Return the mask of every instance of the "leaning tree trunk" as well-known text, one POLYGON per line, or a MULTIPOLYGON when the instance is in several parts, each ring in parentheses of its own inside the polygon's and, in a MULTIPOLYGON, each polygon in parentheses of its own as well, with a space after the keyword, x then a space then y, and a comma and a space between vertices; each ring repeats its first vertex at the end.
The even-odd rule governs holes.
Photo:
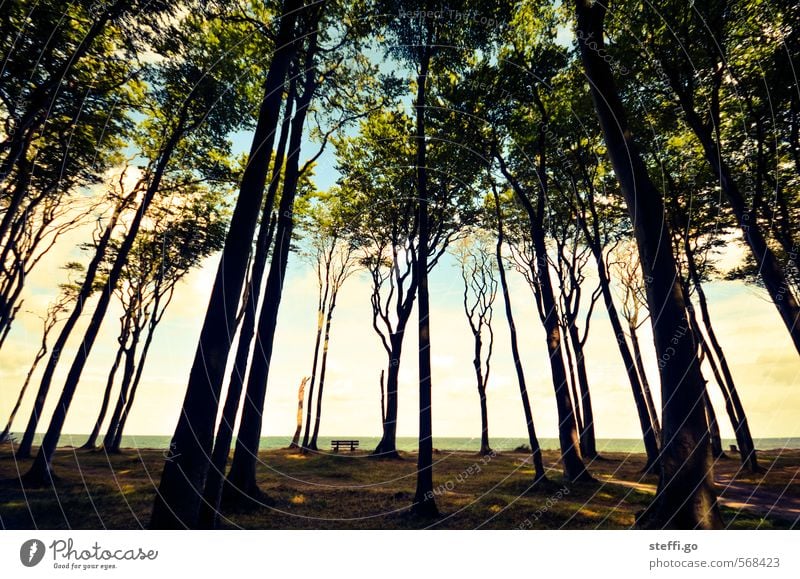
POLYGON ((52 460, 71 402, 111 301, 111 297, 119 282, 126 264, 128 255, 132 248, 145 215, 160 185, 169 160, 183 133, 186 107, 179 113, 176 127, 165 145, 148 186, 115 257, 106 281, 68 374, 49 426, 35 460, 25 477, 26 483, 30 485, 38 485, 50 483, 52 478, 52 460))
MULTIPOLYGON (((742 404, 726 357, 712 325, 706 296, 694 259, 694 253, 691 247, 686 244, 687 259, 690 278, 696 290, 702 318, 708 339, 707 343, 719 362, 719 366, 725 383, 719 381, 725 400, 727 412, 733 423, 733 416, 737 417, 734 427, 741 458, 743 464, 747 464, 751 472, 761 472, 762 469, 758 463, 757 454, 744 408, 742 404)), ((708 357, 709 361, 713 363, 713 356, 709 350, 708 357)))
POLYGON ((707 391, 704 394, 704 403, 709 429, 711 452, 713 458, 716 459, 725 458, 719 426, 717 421, 716 414, 707 391))
POLYGON ((642 353, 638 335, 637 328, 634 323, 630 322, 628 327, 636 365, 636 369, 638 373, 645 403, 649 414, 652 427, 658 440, 661 440, 661 431, 660 422, 654 401, 643 361, 642 353))
POLYGON ((239 340, 220 422, 214 440, 211 461, 204 487, 204 499, 200 506, 199 523, 200 528, 215 528, 219 513, 226 466, 230 454, 236 417, 238 412, 254 336, 262 283, 277 221, 273 211, 284 165, 286 145, 291 127, 291 117, 296 95, 296 78, 291 76, 281 128, 272 169, 270 183, 262 211, 252 268, 243 299, 244 317, 240 331, 239 340))
POLYGON ((260 347, 252 359, 240 424, 233 457, 223 492, 233 501, 243 501, 252 506, 252 501, 261 502, 263 495, 257 485, 255 472, 263 418, 263 411, 280 305, 291 243, 292 232, 294 224, 293 209, 299 176, 299 160, 305 117, 317 86, 314 59, 316 51, 316 31, 310 37, 305 66, 306 75, 302 95, 298 100, 297 110, 292 121, 287 164, 277 220, 276 239, 265 288, 264 300, 258 321, 256 339, 260 347))
POLYGON ((92 430, 85 443, 81 448, 87 450, 94 450, 96 447, 96 442, 98 437, 107 413, 116 377, 125 349, 125 344, 128 338, 130 323, 130 316, 126 315, 118 339, 119 346, 108 375, 99 413, 92 430))
POLYGON ((186 395, 156 496, 150 523, 151 528, 183 528, 196 526, 205 479, 208 471, 219 398, 236 322, 236 313, 246 272, 250 249, 262 201, 268 169, 283 97, 283 88, 290 62, 296 49, 294 40, 295 22, 302 3, 298 0, 286 0, 275 44, 276 48, 266 79, 263 99, 248 160, 209 302, 187 387, 186 395))
POLYGON ((520 391, 531 452, 531 458, 535 471, 534 484, 547 480, 546 473, 543 463, 541 450, 535 430, 529 398, 518 343, 517 333, 513 315, 511 300, 502 254, 502 248, 504 241, 504 237, 499 197, 494 190, 494 196, 498 226, 498 237, 496 247, 496 256, 501 287, 504 300, 505 312, 510 334, 511 350, 520 391))
POLYGON ((317 328, 313 353, 311 380, 309 386, 309 402, 306 411, 306 423, 303 436, 302 449, 318 451, 315 441, 311 446, 310 427, 311 429, 313 399, 315 391, 317 373, 320 355, 320 351, 325 321, 325 311, 327 307, 328 295, 330 289, 327 275, 320 290, 317 312, 317 328))
POLYGON ((40 362, 47 353, 48 349, 47 344, 47 337, 49 332, 49 328, 45 328, 40 347, 26 375, 26 377, 6 425, 2 433, 0 433, 0 443, 9 440, 10 436, 10 430, 28 387, 31 381, 33 375, 40 362))
POLYGON ((389 343, 391 351, 389 355, 388 366, 386 377, 386 403, 382 437, 372 454, 376 458, 400 459, 396 444, 396 436, 398 412, 398 391, 400 360, 402 353, 405 330, 411 311, 410 307, 401 311, 404 315, 397 320, 396 331, 389 336, 389 343))
POLYGON ((565 327, 562 324, 561 328, 562 334, 566 339, 561 340, 566 356, 566 365, 568 372, 568 382, 570 389, 574 415, 579 435, 579 441, 582 455, 585 455, 585 443, 582 436, 584 429, 580 403, 581 398, 578 393, 578 382, 576 376, 572 350, 569 337, 565 327))
POLYGON ((598 457, 594 424, 593 411, 584 351, 584 344, 579 337, 577 328, 573 322, 568 330, 574 353, 580 394, 583 423, 580 435, 582 453, 585 458, 592 459, 598 457))
POLYGON ((527 213, 538 266, 536 270, 542 305, 542 320, 556 401, 559 424, 558 430, 562 461, 565 478, 572 482, 581 481, 592 481, 593 477, 587 472, 581 456, 578 430, 567 383, 567 375, 561 350, 561 338, 557 308, 548 265, 543 219, 546 176, 544 169, 544 149, 545 135, 543 124, 539 137, 539 162, 537 170, 542 189, 537 204, 539 209, 534 208, 527 194, 519 183, 508 170, 501 154, 496 154, 502 172, 511 185, 517 198, 527 213))
POLYGON ((604 49, 603 31, 606 8, 600 2, 589 4, 583 0, 575 0, 578 46, 609 157, 625 198, 638 246, 647 288, 648 309, 659 314, 651 316, 662 386, 662 446, 659 463, 661 472, 656 498, 638 520, 639 525, 657 528, 722 528, 722 521, 713 484, 712 467, 703 399, 705 384, 697 359, 687 317, 685 299, 679 280, 668 227, 664 223, 665 215, 662 196, 650 179, 647 169, 635 144, 609 64, 601 57, 599 49, 604 49))

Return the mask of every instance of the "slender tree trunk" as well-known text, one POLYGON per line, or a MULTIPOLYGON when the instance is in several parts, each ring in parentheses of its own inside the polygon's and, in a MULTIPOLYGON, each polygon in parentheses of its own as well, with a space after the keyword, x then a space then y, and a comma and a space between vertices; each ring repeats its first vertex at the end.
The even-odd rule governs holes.
POLYGON ((140 334, 140 330, 134 332, 130 346, 125 349, 125 361, 120 389, 112 416, 109 422, 106 433, 103 440, 103 450, 107 453, 115 453, 114 442, 117 437, 117 433, 124 410, 126 406, 136 366, 136 350, 140 334))
POLYGON ((306 75, 302 95, 299 99, 296 113, 292 121, 289 151, 277 221, 276 243, 266 283, 264 299, 258 322, 256 338, 256 349, 251 364, 242 416, 230 470, 227 477, 224 491, 232 500, 247 499, 260 502, 264 497, 257 485, 255 472, 262 425, 263 409, 273 349, 278 316, 294 224, 292 213, 299 176, 299 158, 305 117, 317 86, 315 62, 317 31, 310 35, 304 68, 306 75))
POLYGON ((385 371, 381 370, 380 380, 381 400, 380 399, 381 407, 381 424, 383 425, 386 420, 385 392, 385 382, 384 384, 385 371))
POLYGON ((656 437, 660 442, 661 436, 660 420, 657 412, 644 365, 642 355, 637 329, 634 323, 629 323, 628 327, 636 365, 636 369, 638 373, 645 403, 650 417, 650 422, 656 437))
POLYGON ((291 449, 299 447, 299 438, 301 433, 303 420, 303 410, 305 386, 309 379, 309 377, 305 377, 301 380, 298 392, 298 397, 297 424, 296 429, 289 447, 291 449))
POLYGON ((398 412, 398 384, 400 363, 406 326, 410 316, 411 310, 410 306, 401 312, 401 316, 397 322, 396 331, 390 335, 389 340, 391 351, 388 362, 388 371, 386 377, 386 406, 382 437, 372 455, 379 458, 400 459, 396 446, 396 435, 398 412))
POLYGON ((434 517, 439 515, 433 492, 433 456, 432 433, 430 333, 430 314, 428 280, 428 265, 429 237, 425 118, 426 100, 426 86, 430 60, 430 42, 428 38, 424 47, 417 82, 417 92, 415 105, 416 119, 416 166, 417 180, 419 239, 415 265, 418 284, 419 374, 419 438, 416 491, 411 510, 415 515, 423 517, 434 517))
POLYGON ((49 331, 45 329, 40 347, 26 375, 26 377, 6 425, 2 433, 0 433, 0 442, 4 442, 10 438, 10 430, 28 387, 31 381, 33 375, 40 362, 46 354, 48 349, 47 344, 47 338, 49 331))
POLYGON ((539 138, 539 165, 537 169, 542 190, 538 202, 538 212, 533 206, 525 191, 508 170, 501 154, 496 154, 502 172, 511 185, 517 198, 525 209, 529 219, 531 234, 538 264, 536 270, 542 305, 542 320, 556 401, 559 423, 559 439, 565 478, 572 482, 594 480, 586 469, 581 456, 577 426, 567 383, 567 374, 561 350, 561 336, 559 327, 557 307, 549 271, 545 235, 542 222, 546 189, 546 175, 544 169, 544 144, 545 136, 542 128, 539 138))
POLYGON ((320 295, 317 312, 317 329, 316 333, 312 365, 312 372, 309 390, 309 403, 306 410, 307 414, 306 419, 306 423, 303 436, 302 448, 309 450, 318 450, 314 443, 313 447, 310 443, 310 431, 312 420, 312 410, 321 345, 323 332, 325 324, 325 311, 327 307, 329 289, 329 283, 327 277, 323 282, 323 287, 320 288, 320 295))
POLYGON ((578 393, 578 387, 572 350, 566 329, 562 326, 562 336, 567 337, 561 341, 566 355, 566 367, 568 371, 568 383, 570 388, 573 411, 579 435, 579 442, 582 456, 585 452, 585 443, 582 436, 584 429, 580 405, 580 397, 578 393))
POLYGON ((665 215, 662 196, 650 179, 645 165, 634 142, 609 64, 601 57, 599 49, 604 48, 603 28, 606 8, 600 3, 589 4, 582 0, 575 0, 578 46, 609 156, 626 201, 638 246, 646 285, 649 311, 659 313, 651 316, 661 379, 663 443, 660 458, 660 476, 657 497, 638 520, 639 525, 658 528, 703 529, 722 528, 722 522, 713 485, 712 466, 703 398, 705 384, 697 359, 687 320, 685 298, 678 278, 669 229, 664 224, 665 215))
POLYGON ((325 323, 324 339, 322 351, 322 358, 319 379, 319 384, 316 405, 316 412, 315 423, 313 433, 309 447, 316 450, 317 448, 317 442, 321 419, 321 410, 324 384, 325 380, 329 347, 330 331, 333 313, 336 306, 336 302, 338 290, 334 289, 332 292, 325 323))
POLYGON ((85 444, 80 448, 90 450, 95 449, 98 436, 106 416, 117 372, 125 349, 124 344, 127 339, 127 335, 123 338, 121 335, 120 344, 109 372, 99 413, 92 430, 85 444))
POLYGON ((543 463, 541 450, 533 420, 531 407, 527 390, 526 381, 519 350, 517 333, 513 315, 511 299, 502 256, 502 248, 504 241, 503 225, 499 197, 493 190, 498 224, 498 237, 496 247, 496 256, 501 289, 504 300, 505 313, 509 329, 512 356, 518 381, 531 451, 531 458, 535 471, 534 484, 547 480, 546 473, 543 463))
POLYGON ((483 375, 482 368, 482 342, 480 332, 480 327, 476 333, 473 329, 474 341, 474 353, 473 366, 475 371, 477 388, 479 396, 481 417, 481 440, 479 453, 482 455, 488 455, 493 452, 489 444, 488 423, 488 413, 486 393, 486 381, 483 375))
POLYGON ((581 408, 583 412, 583 421, 580 436, 582 453, 584 458, 593 459, 598 457, 595 433, 592 404, 584 353, 584 346, 579 337, 577 328, 574 323, 569 328, 569 336, 574 351, 577 374, 580 391, 581 408))
POLYGON ((694 259, 694 253, 688 245, 687 259, 690 278, 695 288, 703 322, 708 337, 707 348, 710 344, 708 355, 709 362, 713 362, 713 355, 716 355, 724 381, 718 381, 725 397, 726 407, 729 417, 736 416, 734 428, 743 465, 747 464, 751 472, 759 472, 763 470, 758 463, 757 454, 745 412, 738 393, 727 359, 711 323, 710 313, 707 300, 694 259))
POLYGON ((714 459, 725 458, 719 427, 714 409, 707 391, 704 394, 704 403, 709 429, 711 453, 714 459))
POLYGON ((281 107, 283 88, 290 62, 296 49, 294 40, 295 22, 302 3, 298 0, 286 0, 275 44, 276 48, 266 79, 263 99, 247 164, 209 302, 189 380, 180 418, 173 437, 151 516, 150 526, 157 529, 196 527, 204 484, 209 467, 219 396, 236 323, 236 314, 247 267, 251 244, 263 198, 264 188, 281 107))
POLYGON ((263 279, 277 221, 273 211, 284 165, 286 146, 291 128, 291 118, 296 96, 296 79, 291 76, 284 114, 272 169, 271 179, 261 217, 252 269, 245 293, 244 306, 245 310, 236 353, 220 422, 213 445, 211 465, 208 471, 204 488, 204 500, 200 505, 199 526, 203 528, 215 528, 219 514, 225 471, 230 452, 236 418, 240 405, 255 329, 263 279))

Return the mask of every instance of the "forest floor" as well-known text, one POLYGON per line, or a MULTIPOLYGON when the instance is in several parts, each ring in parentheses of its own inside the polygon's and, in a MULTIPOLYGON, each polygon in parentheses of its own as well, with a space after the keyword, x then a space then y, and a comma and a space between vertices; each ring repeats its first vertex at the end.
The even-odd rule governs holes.
MULTIPOLYGON (((226 508, 221 527, 256 529, 388 529, 431 528, 454 529, 525 529, 529 528, 612 529, 632 527, 636 515, 651 501, 657 482, 656 476, 641 474, 645 456, 636 454, 609 453, 589 465, 596 483, 564 484, 556 451, 545 451, 544 458, 550 482, 530 489, 533 472, 527 454, 509 451, 482 457, 472 453, 437 451, 434 456, 434 486, 441 517, 422 521, 407 514, 415 489, 416 454, 401 452, 402 460, 375 460, 365 452, 319 453, 303 455, 283 449, 261 452, 257 479, 270 505, 226 508)), ((55 460, 56 483, 45 488, 23 488, 18 479, 29 468, 30 460, 16 461, 8 444, 0 446, 0 527, 12 529, 118 529, 146 527, 164 459, 162 450, 128 449, 117 455, 66 448, 58 450, 55 460)), ((724 520, 729 528, 787 529, 800 527, 800 450, 760 451, 760 461, 766 472, 756 475, 739 471, 739 462, 732 458, 718 461, 715 470, 724 520)))

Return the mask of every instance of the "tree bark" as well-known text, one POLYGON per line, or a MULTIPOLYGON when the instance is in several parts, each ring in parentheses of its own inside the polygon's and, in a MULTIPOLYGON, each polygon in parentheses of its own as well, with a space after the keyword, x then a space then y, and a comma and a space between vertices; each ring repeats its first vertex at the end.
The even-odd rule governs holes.
POLYGON ((432 430, 430 337, 430 314, 428 280, 428 249, 429 238, 427 173, 426 160, 426 132, 425 128, 426 86, 431 55, 430 35, 423 50, 417 81, 417 92, 415 105, 416 119, 416 161, 419 233, 419 241, 417 251, 417 259, 414 265, 418 282, 419 376, 419 437, 416 490, 411 510, 417 517, 434 517, 439 515, 433 492, 433 461, 432 430))
POLYGON ((569 326, 569 337, 572 343, 574 352, 583 416, 582 428, 580 432, 581 449, 584 457, 589 459, 593 459, 598 457, 596 442, 592 404, 587 370, 585 362, 584 345, 578 334, 578 330, 574 323, 569 326))
POLYGON ((575 0, 578 46, 609 157, 625 198, 638 246, 646 283, 649 311, 659 313, 651 316, 662 386, 662 449, 659 462, 661 471, 656 499, 638 519, 638 524, 656 528, 703 529, 722 528, 722 522, 713 485, 712 467, 703 399, 705 385, 689 330, 684 295, 678 279, 678 271, 673 254, 670 233, 664 222, 665 216, 662 196, 651 181, 627 123, 626 116, 609 64, 601 57, 598 48, 604 48, 603 30, 606 8, 600 3, 589 4, 582 0, 575 0))
POLYGON ((209 466, 219 397, 236 322, 236 315, 259 211, 262 204, 266 178, 283 96, 283 88, 290 62, 295 51, 295 22, 302 3, 298 0, 286 0, 275 44, 276 48, 266 79, 263 99, 248 160, 206 313, 181 412, 154 504, 150 527, 157 529, 196 527, 202 492, 209 466))
POLYGON ((643 361, 640 343, 638 337, 637 328, 634 323, 629 322, 628 328, 636 364, 636 369, 638 373, 646 407, 649 413, 651 425, 657 440, 661 441, 661 433, 660 422, 650 387, 643 361))
POLYGON ((504 236, 499 197, 493 190, 496 209, 496 215, 498 223, 498 236, 496 248, 496 256, 501 288, 504 300, 504 307, 510 335, 511 350, 520 391, 531 452, 531 457, 535 472, 534 484, 547 480, 546 473, 543 463, 540 445, 536 433, 520 354, 519 350, 517 333, 513 315, 511 299, 502 256, 502 246, 504 242, 504 236))
POLYGON ((321 411, 323 392, 325 381, 330 334, 331 323, 334 309, 335 309, 338 289, 334 288, 332 292, 325 323, 324 338, 322 350, 322 356, 316 405, 316 414, 313 434, 310 441, 309 448, 316 450, 321 418, 321 411))
POLYGON ((264 497, 257 485, 255 474, 262 424, 263 409, 273 349, 278 316, 294 224, 293 209, 299 176, 299 160, 305 117, 317 86, 315 60, 317 34, 316 29, 310 36, 304 68, 306 72, 302 96, 298 100, 297 110, 291 124, 291 134, 289 142, 289 153, 278 215, 275 246, 265 288, 264 299, 257 326, 256 349, 252 359, 240 425, 232 461, 223 492, 234 501, 244 501, 252 506, 252 501, 261 502, 264 497))
POLYGON ((586 469, 581 456, 577 426, 567 383, 567 375, 561 350, 561 340, 556 303, 549 270, 543 220, 544 199, 546 194, 546 173, 544 169, 544 133, 542 128, 539 139, 539 158, 537 170, 542 191, 537 202, 538 210, 534 207, 520 184, 508 170, 500 152, 495 152, 502 172, 511 185, 516 197, 524 208, 529 218, 531 235, 538 265, 536 269, 542 304, 542 323, 545 330, 546 343, 556 401, 559 423, 559 439, 565 478, 572 482, 594 480, 586 469))
POLYGON ((289 83, 289 90, 271 174, 271 179, 262 212, 251 274, 245 291, 244 308, 244 317, 240 331, 239 340, 221 418, 214 441, 211 462, 204 488, 204 501, 200 504, 199 525, 203 528, 215 528, 219 514, 225 471, 230 452, 236 418, 239 409, 254 336, 263 279, 277 221, 273 211, 284 165, 286 145, 291 128, 291 118, 296 95, 296 79, 292 77, 289 83))

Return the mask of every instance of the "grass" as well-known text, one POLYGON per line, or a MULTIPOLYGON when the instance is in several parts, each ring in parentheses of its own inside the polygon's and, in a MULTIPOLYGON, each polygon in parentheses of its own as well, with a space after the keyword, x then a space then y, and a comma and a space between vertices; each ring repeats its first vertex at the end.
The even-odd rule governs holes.
MULTIPOLYGON (((444 529, 560 529, 620 529, 633 527, 635 517, 651 500, 656 477, 639 473, 644 465, 643 455, 609 454, 589 465, 597 483, 565 484, 561 477, 557 452, 544 452, 550 483, 532 488, 533 471, 522 452, 504 452, 487 458, 468 453, 437 452, 434 457, 434 482, 440 518, 422 521, 408 515, 416 483, 416 455, 402 452, 403 460, 377 460, 362 452, 334 454, 323 453, 304 455, 283 450, 261 452, 258 485, 275 504, 225 510, 222 527, 260 529, 410 529, 430 527, 444 529), (631 488, 621 483, 640 484, 642 488, 631 488)), ((146 527, 163 463, 163 450, 128 449, 118 456, 67 448, 58 451, 54 463, 58 478, 54 488, 22 488, 18 477, 28 469, 30 461, 17 461, 6 444, 0 451, 0 522, 3 528, 90 529, 125 529, 146 527)), ((785 498, 800 498, 800 451, 761 453, 767 473, 756 475, 738 474, 736 460, 719 462, 717 470, 742 482, 782 492, 785 498)), ((792 528, 793 521, 773 515, 766 519, 758 514, 723 507, 723 516, 729 528, 792 528)))

